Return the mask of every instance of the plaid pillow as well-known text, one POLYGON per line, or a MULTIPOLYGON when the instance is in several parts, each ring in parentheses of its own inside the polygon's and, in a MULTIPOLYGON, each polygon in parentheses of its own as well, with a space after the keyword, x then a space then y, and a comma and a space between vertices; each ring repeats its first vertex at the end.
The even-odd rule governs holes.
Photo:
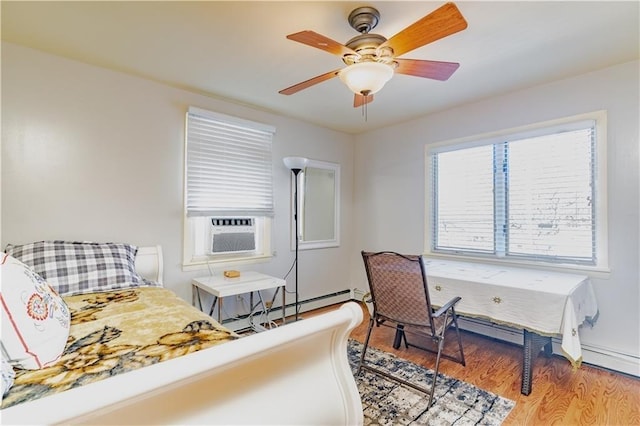
POLYGON ((69 295, 105 291, 150 285, 135 272, 135 258, 137 251, 137 247, 129 244, 116 243, 69 242, 61 241, 42 241, 23 245, 8 245, 4 252, 32 267, 35 272, 41 276, 61 295, 65 296, 69 295))

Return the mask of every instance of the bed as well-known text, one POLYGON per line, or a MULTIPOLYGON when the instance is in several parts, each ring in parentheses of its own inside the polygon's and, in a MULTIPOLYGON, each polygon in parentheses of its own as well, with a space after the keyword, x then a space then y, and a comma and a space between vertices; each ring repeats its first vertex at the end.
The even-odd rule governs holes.
MULTIPOLYGON (((0 420, 4 424, 284 424, 363 424, 361 401, 347 357, 347 343, 350 331, 362 321, 362 307, 351 301, 330 312, 242 338, 162 287, 162 249, 158 246, 136 248, 134 272, 144 279, 145 286, 63 296, 72 317, 68 339, 60 359, 41 368, 26 370, 16 369, 15 383, 3 399, 0 420), (158 337, 154 330, 156 322, 168 325, 158 337), (134 324, 133 331, 125 325, 134 324)), ((5 275, 3 270, 3 297, 7 296, 5 275)))

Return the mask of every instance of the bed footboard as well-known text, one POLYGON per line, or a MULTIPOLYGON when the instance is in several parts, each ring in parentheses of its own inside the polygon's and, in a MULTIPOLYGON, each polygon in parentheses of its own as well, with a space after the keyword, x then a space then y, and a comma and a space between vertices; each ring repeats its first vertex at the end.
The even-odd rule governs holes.
POLYGON ((53 424, 62 423, 123 424, 279 424, 355 425, 363 422, 361 400, 347 358, 347 344, 350 331, 362 321, 362 308, 352 301, 336 310, 208 349, 27 403, 20 404, 1 411, 2 422, 6 424, 53 424))

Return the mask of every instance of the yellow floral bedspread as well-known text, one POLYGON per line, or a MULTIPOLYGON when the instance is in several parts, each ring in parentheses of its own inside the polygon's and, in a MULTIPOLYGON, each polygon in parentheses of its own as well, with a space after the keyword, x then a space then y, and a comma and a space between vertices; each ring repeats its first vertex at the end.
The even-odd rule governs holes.
POLYGON ((60 360, 51 366, 38 370, 17 370, 14 385, 2 401, 2 408, 39 398, 187 354, 238 338, 236 334, 226 329, 210 317, 191 306, 169 290, 157 287, 143 287, 134 289, 72 296, 64 298, 71 312, 71 328, 66 348, 60 360))

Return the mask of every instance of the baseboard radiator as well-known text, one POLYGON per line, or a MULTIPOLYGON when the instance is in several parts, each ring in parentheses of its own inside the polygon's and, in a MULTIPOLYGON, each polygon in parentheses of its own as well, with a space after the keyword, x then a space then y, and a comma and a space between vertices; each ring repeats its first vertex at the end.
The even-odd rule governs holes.
MULTIPOLYGON (((612 370, 640 378, 640 358, 631 355, 613 351, 608 349, 594 346, 582 343, 583 357, 583 362, 587 364, 612 370)), ((469 331, 480 334, 500 340, 522 345, 523 343, 523 334, 521 330, 502 325, 492 323, 487 320, 465 317, 461 317, 459 321, 460 328, 469 331)), ((553 353, 562 356, 561 343, 560 337, 552 337, 553 353)))
MULTIPOLYGON (((351 291, 347 289, 337 292, 299 301, 300 305, 300 313, 302 313, 339 303, 347 302, 351 300, 351 291)), ((251 324, 248 315, 243 315, 236 318, 222 321, 224 326, 234 331, 240 331, 251 328, 251 324)), ((287 294, 287 304, 285 310, 285 316, 289 317, 295 315, 295 304, 292 296, 287 294)), ((282 306, 277 306, 270 310, 269 317, 270 321, 281 320, 282 316, 282 306)))
MULTIPOLYGON (((584 363, 637 377, 640 377, 640 358, 632 355, 618 352, 608 349, 585 344, 583 342, 582 346, 584 363)), ((483 335, 489 337, 523 346, 523 332, 517 329, 502 325, 492 323, 488 320, 466 317, 460 317, 459 324, 461 329, 483 335)), ((366 291, 356 288, 353 289, 352 298, 356 301, 361 302, 366 295, 366 291)), ((562 355, 560 338, 552 338, 553 350, 554 354, 562 355)))

